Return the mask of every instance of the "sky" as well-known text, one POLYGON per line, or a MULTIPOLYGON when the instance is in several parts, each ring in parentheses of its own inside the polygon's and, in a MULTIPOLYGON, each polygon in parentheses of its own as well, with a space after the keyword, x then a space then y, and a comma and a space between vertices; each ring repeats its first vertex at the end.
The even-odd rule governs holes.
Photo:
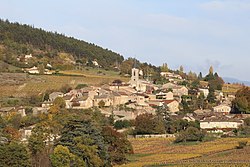
POLYGON ((134 57, 143 62, 147 62, 159 66, 166 62, 171 69, 177 69, 183 64, 185 72, 193 71, 197 73, 202 72, 204 75, 208 73, 208 69, 212 65, 219 75, 225 77, 233 77, 242 80, 246 80, 250 81, 250 64, 250 0, 156 0, 69 0, 1 0, 0 5, 0 18, 7 19, 12 22, 17 22, 30 25, 50 31, 54 31, 99 45, 121 54, 126 58, 130 57, 134 57))

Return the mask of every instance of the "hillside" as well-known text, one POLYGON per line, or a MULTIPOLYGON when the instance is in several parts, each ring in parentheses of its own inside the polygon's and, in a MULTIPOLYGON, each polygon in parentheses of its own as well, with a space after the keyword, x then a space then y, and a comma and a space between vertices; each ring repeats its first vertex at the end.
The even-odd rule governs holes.
POLYGON ((7 20, 6 21, 0 20, 0 59, 7 63, 20 67, 36 65, 34 62, 47 63, 53 63, 55 67, 60 67, 66 62, 61 58, 60 54, 66 54, 70 58, 74 60, 71 62, 81 63, 82 65, 86 65, 86 61, 89 65, 92 65, 92 61, 96 60, 101 67, 111 69, 118 63, 122 63, 124 57, 112 51, 90 43, 60 34, 56 32, 50 32, 24 24, 12 23, 7 20), (27 54, 31 54, 37 59, 33 62, 31 62, 28 65, 21 62, 17 62, 16 60, 18 56, 26 55, 27 54))

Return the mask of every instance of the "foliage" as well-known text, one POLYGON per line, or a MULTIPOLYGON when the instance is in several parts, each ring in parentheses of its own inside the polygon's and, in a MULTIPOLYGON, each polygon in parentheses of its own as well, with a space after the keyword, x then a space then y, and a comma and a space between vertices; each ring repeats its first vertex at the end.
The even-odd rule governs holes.
POLYGON ((222 78, 220 77, 219 76, 217 73, 209 73, 209 74, 205 76, 204 80, 207 81, 208 81, 210 90, 222 90, 222 89, 224 82, 222 78))
POLYGON ((75 156, 71 153, 70 152, 68 148, 60 145, 59 145, 55 147, 53 154, 50 155, 50 157, 51 163, 53 167, 70 167, 70 163, 74 158, 75 156))
POLYGON ((103 166, 108 165, 110 164, 109 157, 107 153, 107 149, 100 131, 92 121, 88 119, 84 119, 80 120, 76 118, 72 120, 71 119, 63 129, 60 140, 59 140, 58 144, 64 146, 68 147, 71 153, 78 157, 80 163, 82 164, 83 162, 88 166, 103 166))
POLYGON ((81 89, 89 86, 86 84, 78 84, 75 89, 81 89))
POLYGON ((45 125, 47 124, 41 123, 39 124, 37 124, 32 130, 31 136, 28 139, 28 146, 33 156, 34 155, 35 155, 42 152, 45 148, 46 144, 46 140, 48 139, 50 134, 49 131, 48 126, 45 125))
POLYGON ((131 121, 127 120, 117 120, 114 124, 114 128, 117 129, 121 129, 131 127, 131 121))
POLYGON ((111 162, 114 164, 122 164, 126 162, 127 161, 126 154, 131 153, 133 153, 133 151, 132 147, 130 143, 126 138, 126 137, 112 128, 108 126, 107 126, 102 129, 102 134, 104 138, 105 143, 108 145, 108 151, 110 155, 111 159, 111 162))
POLYGON ((235 147, 238 149, 242 149, 247 145, 248 141, 239 141, 238 143, 239 145, 235 147))
POLYGON ((136 117, 135 122, 135 134, 160 134, 165 133, 165 129, 162 117, 155 116, 151 114, 145 113, 146 114, 142 114, 136 117))
POLYGON ((0 166, 5 167, 18 167, 22 166, 25 167, 29 167, 31 166, 30 159, 27 149, 25 146, 25 145, 14 142, 9 143, 11 144, 1 144, 0 147, 0 166))
POLYGON ((65 108, 66 104, 64 99, 61 97, 56 97, 54 101, 53 100, 53 105, 58 106, 60 108, 65 108))
POLYGON ((168 66, 167 63, 163 63, 163 64, 160 68, 162 73, 163 72, 168 72, 169 68, 168 70, 168 66))
POLYGON ((19 140, 21 136, 20 132, 16 129, 12 127, 8 126, 3 129, 3 133, 9 140, 10 141, 18 141, 19 140))
POLYGON ((181 131, 178 135, 175 141, 176 143, 190 141, 202 141, 203 137, 205 136, 203 132, 202 132, 198 129, 194 127, 190 127, 188 128, 184 131, 181 131))
POLYGON ((60 88, 61 93, 62 92, 63 93, 67 93, 72 90, 72 87, 67 84, 65 85, 60 88))
MULTIPOLYGON (((59 59, 59 55, 58 52, 63 52, 68 53, 72 55, 77 59, 79 58, 83 62, 89 61, 90 62, 96 59, 100 66, 111 69, 110 68, 114 67, 114 62, 120 63, 124 60, 122 56, 114 52, 86 42, 81 40, 75 39, 56 32, 49 32, 27 25, 22 25, 18 23, 11 23, 7 21, 0 20, 0 41, 5 43, 6 46, 16 52, 8 52, 9 55, 5 55, 4 60, 11 63, 17 63, 13 55, 28 54, 32 52, 35 47, 41 50, 37 55, 37 57, 45 58, 54 59, 59 59)), ((58 62, 59 66, 61 64, 58 62)), ((64 63, 63 61, 60 63, 64 63)))
POLYGON ((98 104, 99 107, 102 108, 105 106, 105 103, 102 99, 98 104))
POLYGON ((250 88, 248 87, 243 87, 243 88, 237 91, 235 100, 233 102, 233 106, 236 111, 236 112, 245 113, 250 113, 250 88))
POLYGON ((194 121, 194 122, 192 121, 188 122, 187 120, 177 119, 179 120, 170 119, 166 124, 166 128, 167 132, 172 134, 173 133, 179 132, 184 130, 190 127, 196 127, 194 128, 200 129, 200 126, 199 121, 194 121))

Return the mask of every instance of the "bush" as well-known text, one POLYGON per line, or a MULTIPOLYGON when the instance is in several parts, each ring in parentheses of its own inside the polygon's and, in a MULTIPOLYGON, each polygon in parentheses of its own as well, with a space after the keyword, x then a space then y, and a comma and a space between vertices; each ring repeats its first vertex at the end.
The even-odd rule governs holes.
POLYGON ((194 127, 188 127, 185 131, 181 131, 177 137, 175 141, 176 143, 190 141, 202 141, 203 137, 204 139, 205 134, 201 131, 198 129, 194 127))
POLYGON ((131 125, 130 121, 126 120, 119 120, 115 122, 114 127, 116 129, 121 129, 131 127, 131 125))
POLYGON ((89 86, 86 84, 78 84, 75 89, 81 89, 89 86))

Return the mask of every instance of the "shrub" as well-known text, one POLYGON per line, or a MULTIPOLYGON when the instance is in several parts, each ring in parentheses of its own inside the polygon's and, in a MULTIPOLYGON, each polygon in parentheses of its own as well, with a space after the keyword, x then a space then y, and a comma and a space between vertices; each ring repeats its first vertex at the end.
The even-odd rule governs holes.
POLYGON ((188 127, 185 131, 181 131, 177 137, 175 141, 176 143, 190 141, 202 141, 203 137, 204 139, 205 134, 201 131, 198 129, 194 127, 188 127))
POLYGON ((126 120, 119 120, 115 122, 114 127, 115 129, 119 129, 126 128, 130 127, 131 125, 130 121, 126 120))
POLYGON ((78 84, 75 89, 81 89, 89 86, 86 84, 78 84))

